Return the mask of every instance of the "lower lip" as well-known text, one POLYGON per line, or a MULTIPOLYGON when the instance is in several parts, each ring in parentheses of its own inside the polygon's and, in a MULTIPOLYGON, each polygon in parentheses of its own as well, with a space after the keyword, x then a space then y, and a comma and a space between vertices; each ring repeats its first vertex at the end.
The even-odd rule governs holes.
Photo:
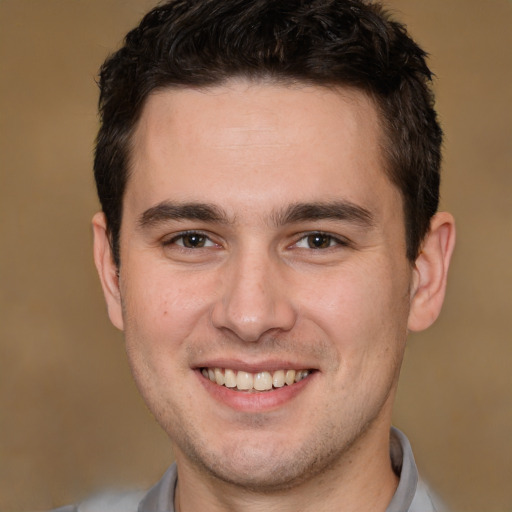
POLYGON ((213 396, 217 401, 228 406, 233 409, 246 412, 264 412, 273 410, 281 407, 293 399, 312 383, 317 373, 318 372, 314 372, 307 377, 290 386, 286 385, 280 388, 276 388, 268 391, 253 392, 241 391, 216 384, 203 376, 199 369, 196 373, 201 383, 205 388, 209 394, 213 396))

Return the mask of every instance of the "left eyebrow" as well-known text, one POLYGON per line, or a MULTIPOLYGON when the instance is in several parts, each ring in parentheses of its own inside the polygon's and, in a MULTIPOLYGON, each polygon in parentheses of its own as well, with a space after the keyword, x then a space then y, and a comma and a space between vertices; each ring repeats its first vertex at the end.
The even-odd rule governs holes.
POLYGON ((152 226, 164 222, 172 220, 196 220, 213 223, 220 223, 225 224, 229 223, 225 212, 216 206, 208 203, 177 203, 169 201, 164 201, 144 211, 140 217, 138 223, 141 228, 152 226))
POLYGON ((335 201, 331 202, 296 203, 287 207, 282 211, 275 212, 271 219, 276 226, 307 221, 323 220, 330 219, 351 222, 364 227, 372 227, 374 224, 374 219, 372 213, 365 208, 348 201, 335 201))

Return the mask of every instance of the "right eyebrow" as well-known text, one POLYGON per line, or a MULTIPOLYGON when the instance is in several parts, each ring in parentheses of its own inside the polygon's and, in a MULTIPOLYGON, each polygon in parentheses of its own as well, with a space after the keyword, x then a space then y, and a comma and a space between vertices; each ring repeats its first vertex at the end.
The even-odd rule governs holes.
POLYGON ((351 222, 367 228, 374 226, 374 218, 371 212, 365 208, 349 201, 343 200, 337 200, 339 201, 303 203, 296 203, 289 206, 283 210, 276 212, 273 216, 274 225, 281 225, 307 221, 312 221, 328 219, 351 222))
POLYGON ((179 203, 168 201, 164 201, 144 211, 140 217, 138 223, 141 228, 149 227, 170 220, 196 220, 215 223, 227 224, 229 223, 226 213, 216 206, 206 203, 179 203))

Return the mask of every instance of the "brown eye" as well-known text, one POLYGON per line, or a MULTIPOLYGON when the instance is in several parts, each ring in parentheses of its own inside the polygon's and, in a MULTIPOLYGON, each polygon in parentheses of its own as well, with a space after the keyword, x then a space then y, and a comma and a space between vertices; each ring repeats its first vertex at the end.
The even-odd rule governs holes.
POLYGON ((307 236, 307 244, 309 248, 314 249, 324 249, 330 247, 332 244, 333 240, 331 236, 326 234, 318 233, 314 233, 316 234, 311 234, 307 236))
POLYGON ((193 249, 194 248, 200 248, 205 247, 206 243, 207 243, 208 239, 207 237, 198 233, 192 233, 186 234, 181 236, 177 241, 178 245, 183 245, 184 247, 193 249), (181 240, 181 244, 179 243, 181 240))
POLYGON ((187 249, 192 249, 212 248, 219 247, 208 235, 198 231, 186 231, 180 233, 173 237, 167 240, 164 239, 162 243, 166 247, 172 248, 172 246, 176 246, 187 249))

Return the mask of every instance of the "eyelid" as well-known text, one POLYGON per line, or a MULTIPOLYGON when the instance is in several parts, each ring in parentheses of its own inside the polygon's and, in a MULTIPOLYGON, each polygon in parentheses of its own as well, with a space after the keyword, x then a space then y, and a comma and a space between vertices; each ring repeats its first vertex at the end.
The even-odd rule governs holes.
POLYGON ((298 247, 299 242, 304 240, 311 236, 322 236, 329 237, 334 244, 327 247, 323 249, 319 248, 314 249, 309 247, 307 249, 309 250, 324 251, 328 249, 332 249, 338 246, 343 247, 347 247, 351 245, 351 241, 342 236, 333 234, 333 233, 327 231, 315 230, 298 234, 296 240, 291 247, 296 247, 302 250, 302 247, 298 247))
MULTIPOLYGON (((207 240, 208 244, 206 247, 220 247, 222 244, 217 241, 209 233, 199 229, 188 229, 162 238, 162 245, 167 246, 174 245, 185 250, 197 250, 205 247, 189 248, 183 245, 176 242, 189 235, 197 235, 203 237, 207 240)), ((318 247, 316 250, 324 251, 328 249, 332 249, 338 246, 343 247, 347 247, 351 245, 351 241, 345 237, 331 233, 332 232, 317 230, 310 231, 305 231, 296 235, 295 240, 289 247, 302 249, 302 247, 298 247, 298 244, 311 236, 316 236, 314 235, 329 237, 333 244, 323 249, 318 247)), ((313 250, 313 248, 308 247, 307 250, 313 250)))
POLYGON ((162 244, 165 246, 175 245, 185 250, 195 250, 204 248, 205 247, 189 248, 182 244, 177 244, 176 242, 181 239, 187 236, 192 235, 196 235, 207 238, 205 239, 212 244, 207 246, 208 247, 219 246, 219 244, 213 240, 211 235, 201 230, 187 230, 176 233, 169 237, 164 237, 162 240, 162 244))

